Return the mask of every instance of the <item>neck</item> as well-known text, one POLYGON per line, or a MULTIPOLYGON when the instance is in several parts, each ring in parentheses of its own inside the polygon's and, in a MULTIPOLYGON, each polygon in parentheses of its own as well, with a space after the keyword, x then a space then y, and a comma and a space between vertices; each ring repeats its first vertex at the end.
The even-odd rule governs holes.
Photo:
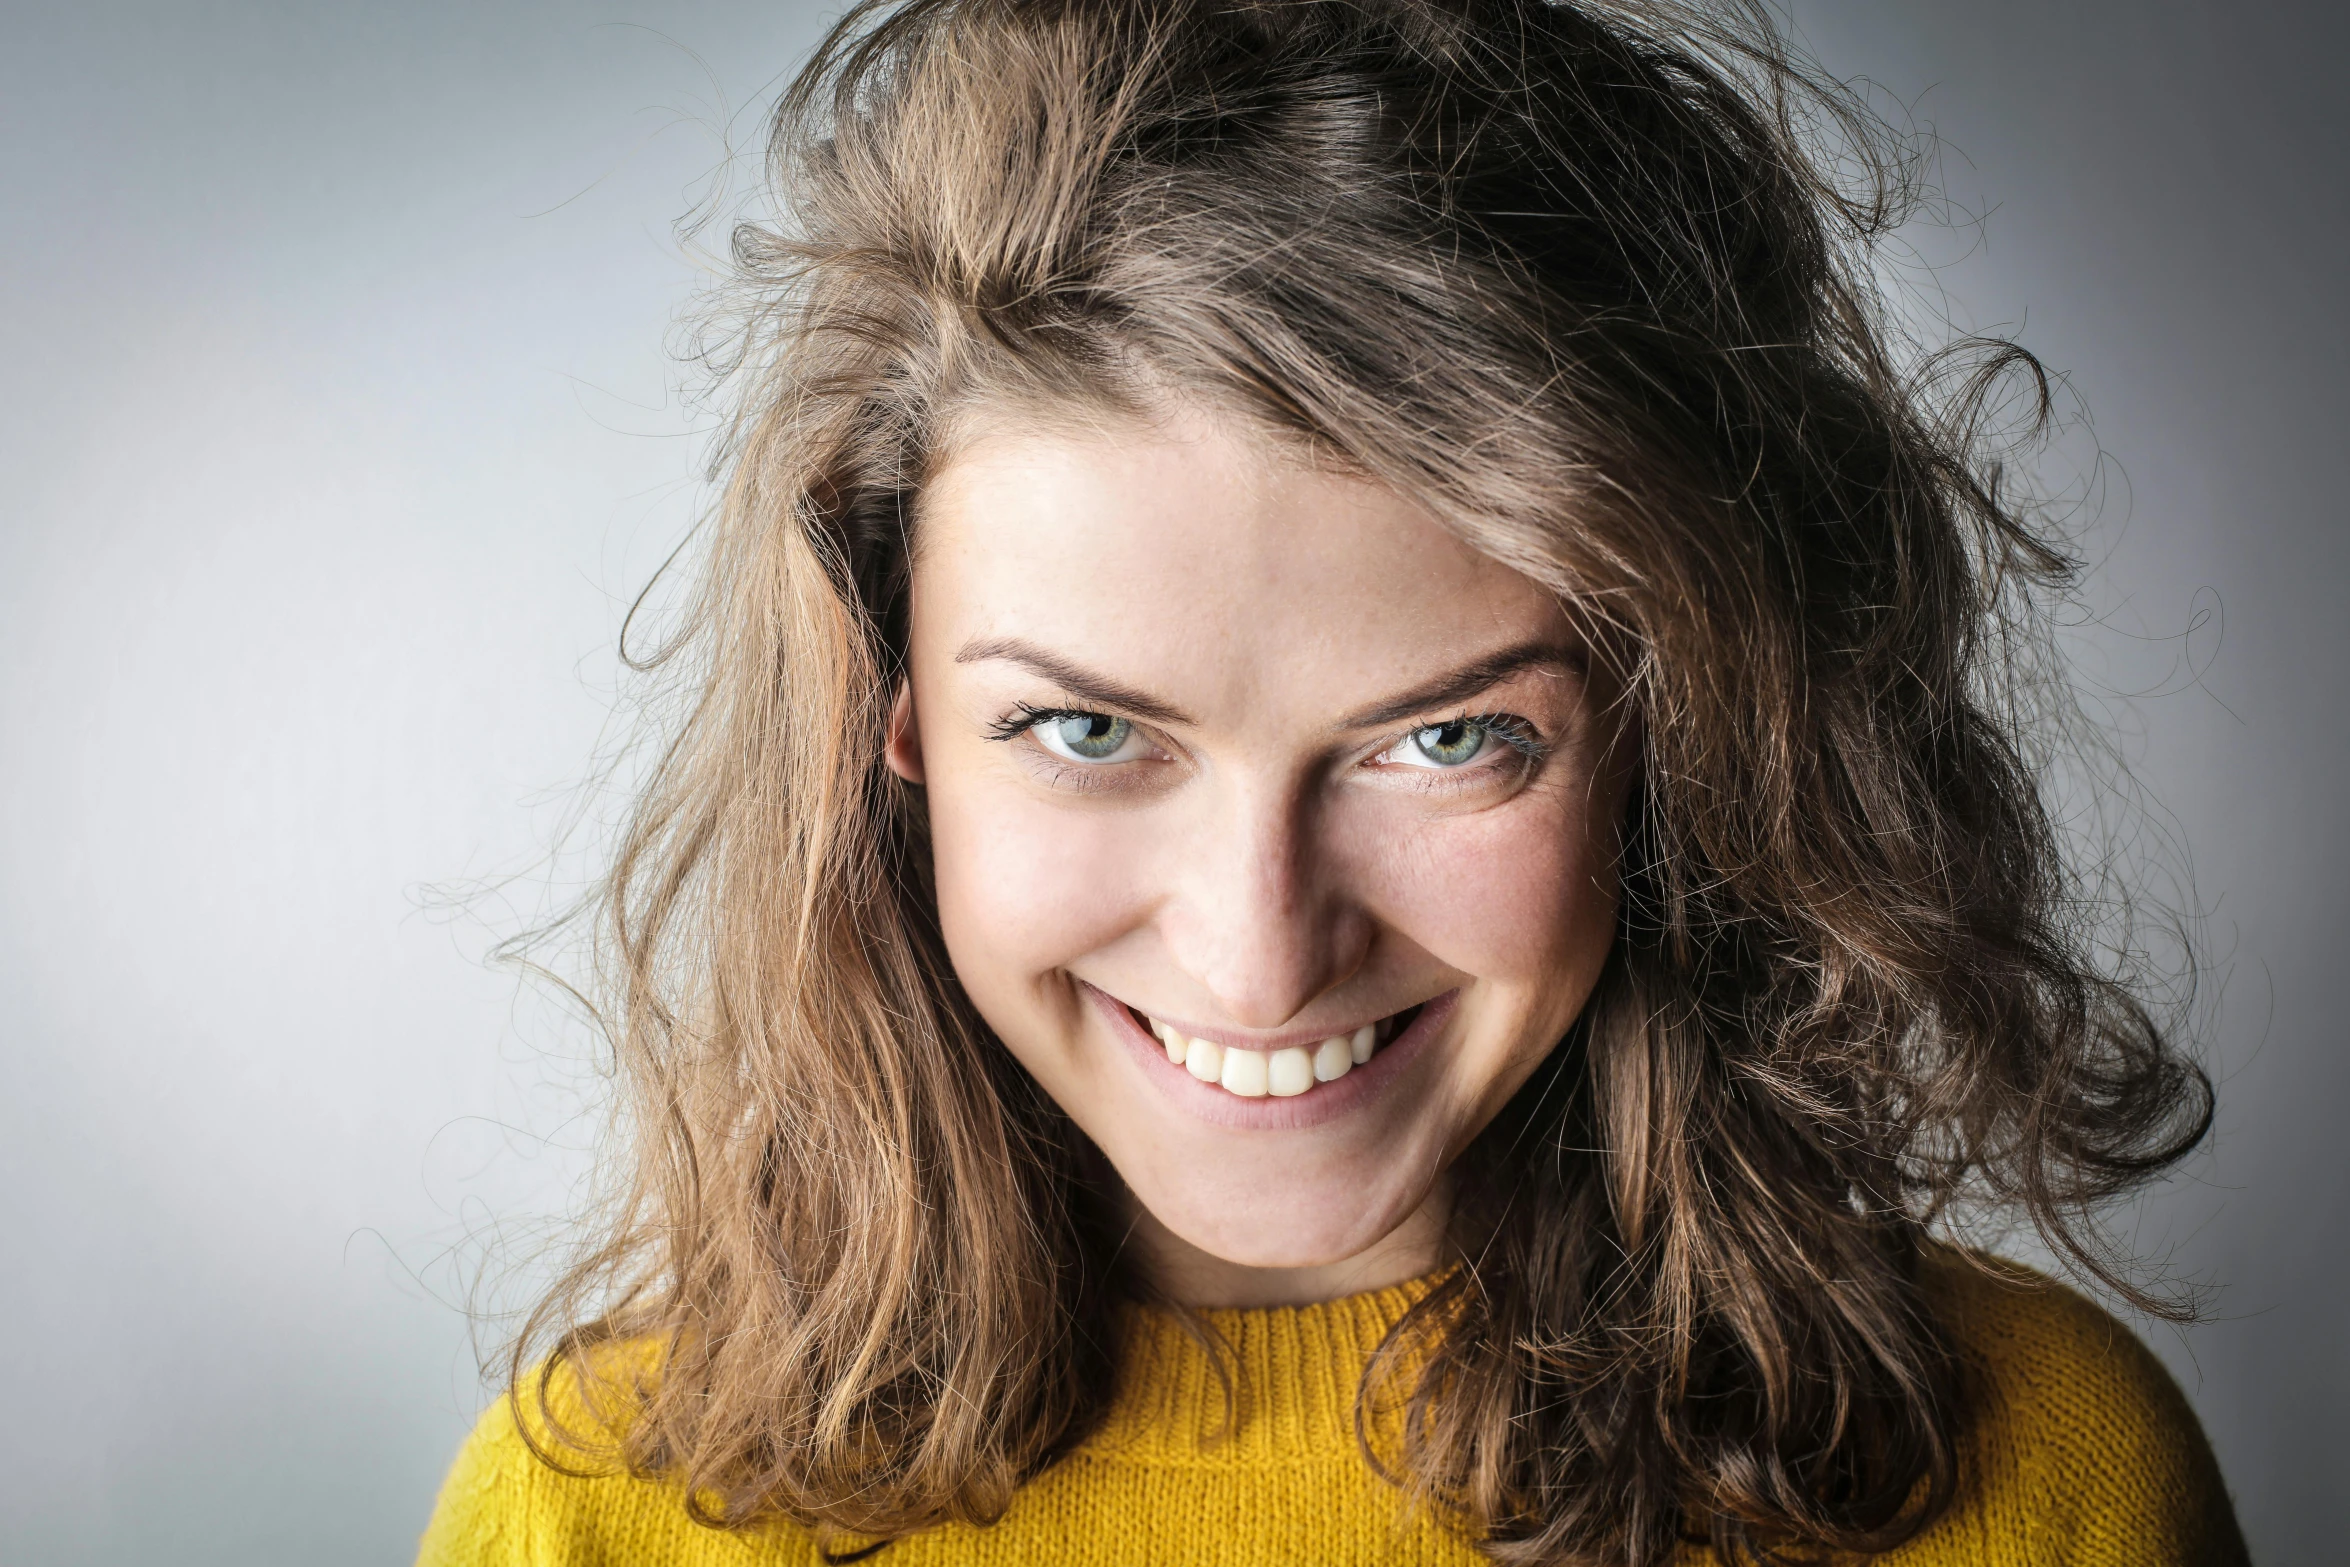
POLYGON ((1395 1285, 1434 1272, 1443 1260, 1448 1196, 1441 1183, 1412 1215, 1372 1246, 1344 1259, 1298 1266, 1259 1266, 1228 1261, 1182 1239, 1136 1203, 1128 1251, 1146 1282, 1163 1298, 1183 1305, 1211 1309, 1248 1309, 1316 1304, 1395 1285))

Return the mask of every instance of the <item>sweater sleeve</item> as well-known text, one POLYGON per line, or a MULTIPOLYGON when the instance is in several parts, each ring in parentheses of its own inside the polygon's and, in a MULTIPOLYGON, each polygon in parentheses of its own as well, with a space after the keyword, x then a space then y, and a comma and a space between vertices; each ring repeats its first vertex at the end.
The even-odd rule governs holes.
POLYGON ((534 1567, 527 1538, 538 1462, 518 1430, 510 1400, 501 1398, 482 1414, 446 1478, 421 1543, 417 1567, 534 1567))
POLYGON ((448 1474, 419 1548, 418 1567, 813 1567, 823 1559, 811 1535, 782 1523, 728 1531, 697 1522, 675 1484, 630 1474, 618 1457, 614 1433, 630 1394, 626 1378, 651 1361, 639 1345, 618 1350, 618 1385, 604 1384, 594 1400, 585 1396, 575 1373, 568 1368, 542 1380, 543 1366, 524 1373, 521 1399, 501 1398, 482 1415, 448 1474), (517 1423, 517 1401, 537 1450, 517 1423))
MULTIPOLYGON (((1976 1375, 1977 1404, 1958 1507, 1918 1545, 1949 1532, 1979 1532, 1962 1559, 2015 1567, 2245 1567, 2245 1547, 2213 1454, 2187 1401, 2165 1369, 2127 1327, 2073 1291, 2013 1264, 1948 1257, 1934 1264, 1951 1326, 1976 1375)), ((1940 1561, 1945 1553, 1931 1550, 1920 1557, 1940 1561)))

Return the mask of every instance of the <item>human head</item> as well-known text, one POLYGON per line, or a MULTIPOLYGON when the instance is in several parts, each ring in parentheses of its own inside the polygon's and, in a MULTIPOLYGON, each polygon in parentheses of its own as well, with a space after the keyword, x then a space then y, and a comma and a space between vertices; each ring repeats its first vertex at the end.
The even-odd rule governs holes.
POLYGON ((1564 1038, 1455 1165, 1449 1237, 1478 1257, 1405 1326, 1432 1346, 1402 1475, 1532 1558, 1664 1559, 1698 1496, 1717 1535, 1870 1543, 1898 1529, 1921 1482, 1948 1482, 1951 1378, 1910 1284, 1922 1219, 1974 1177, 2017 1196, 2060 1238, 2078 1205, 2170 1160, 2200 1133, 2197 1087, 2141 1009, 2097 974, 2067 918, 2060 864, 1994 687, 1997 617, 2061 567, 1984 477, 1971 432, 1985 383, 1906 377, 1879 333, 1864 251, 1898 209, 1898 172, 1833 90, 1815 90, 1751 20, 1627 4, 925 0, 852 12, 785 99, 773 144, 786 221, 741 231, 728 480, 688 638, 697 700, 650 789, 609 888, 620 1041, 640 1124, 637 1202, 600 1262, 636 1289, 583 1336, 662 1332, 674 1367, 631 1441, 726 1501, 885 1532, 944 1515, 988 1516, 1100 1406, 1109 1264, 1083 1138, 1000 1046, 957 983, 941 931, 924 802, 885 762, 927 500, 990 430, 1165 429, 1192 415, 1281 453, 1293 472, 1369 486, 1563 608, 1639 748, 1621 807, 1614 940, 1564 1038), (1806 151, 1804 107, 1845 130, 1884 185, 1844 191, 1806 151))

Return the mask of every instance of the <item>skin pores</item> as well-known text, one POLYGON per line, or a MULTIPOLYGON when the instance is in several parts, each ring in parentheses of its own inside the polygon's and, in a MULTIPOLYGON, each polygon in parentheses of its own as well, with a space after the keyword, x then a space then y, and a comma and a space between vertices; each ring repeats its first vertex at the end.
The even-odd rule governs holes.
POLYGON ((1135 1242, 1161 1287, 1196 1304, 1265 1304, 1327 1297, 1416 1275, 1437 1261, 1447 1166, 1553 1047, 1588 998, 1613 938, 1623 753, 1609 704, 1592 691, 1571 623, 1551 594, 1468 548, 1395 491, 1301 462, 1264 439, 1197 415, 1094 435, 1004 431, 968 440, 925 492, 912 583, 910 662, 888 760, 926 790, 944 937, 958 977, 986 1022, 1113 1163, 1137 1203, 1135 1242))

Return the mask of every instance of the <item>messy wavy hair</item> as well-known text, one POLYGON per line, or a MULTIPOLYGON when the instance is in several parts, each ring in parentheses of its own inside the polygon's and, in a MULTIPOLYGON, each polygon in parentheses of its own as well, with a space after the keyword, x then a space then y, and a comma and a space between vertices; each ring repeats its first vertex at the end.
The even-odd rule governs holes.
POLYGON ((2018 719, 2016 659, 2072 565, 2000 483, 1986 420, 2048 397, 2037 363, 2006 344, 1913 354, 1874 287, 1873 256, 1919 188, 1903 141, 1792 57, 1760 13, 1605 0, 866 0, 837 25, 780 102, 769 148, 776 218, 735 231, 721 499, 699 541, 699 588, 656 659, 691 692, 596 903, 631 1162, 610 1222, 516 1347, 517 1397, 574 1372, 628 1404, 618 1451, 633 1471, 678 1479, 704 1521, 884 1537, 1003 1514, 1018 1487, 1084 1437, 1110 1397, 1119 1291, 1080 1136, 1013 1063, 958 989, 935 923, 920 793, 883 767, 885 719, 906 644, 909 528, 959 415, 989 405, 1147 415, 1177 400, 1205 403, 1413 497, 1473 545, 1564 597, 1620 665, 1642 748, 1615 951, 1586 1012, 1459 1170, 1458 1268, 1396 1332, 1365 1384, 1400 1376, 1409 1417, 1376 1463, 1502 1562, 1663 1564, 1694 1533, 1723 1553, 1887 1547, 1948 1506, 1967 1407, 1955 1355, 1918 1276, 1929 1225, 1966 1197, 2020 1208, 2058 1248, 2142 1303, 2097 1243, 2095 1205, 2178 1160, 2209 1123, 2209 1085, 2110 966, 2063 857, 2018 719), (658 1371, 629 1375, 617 1346, 652 1344, 658 1371))

